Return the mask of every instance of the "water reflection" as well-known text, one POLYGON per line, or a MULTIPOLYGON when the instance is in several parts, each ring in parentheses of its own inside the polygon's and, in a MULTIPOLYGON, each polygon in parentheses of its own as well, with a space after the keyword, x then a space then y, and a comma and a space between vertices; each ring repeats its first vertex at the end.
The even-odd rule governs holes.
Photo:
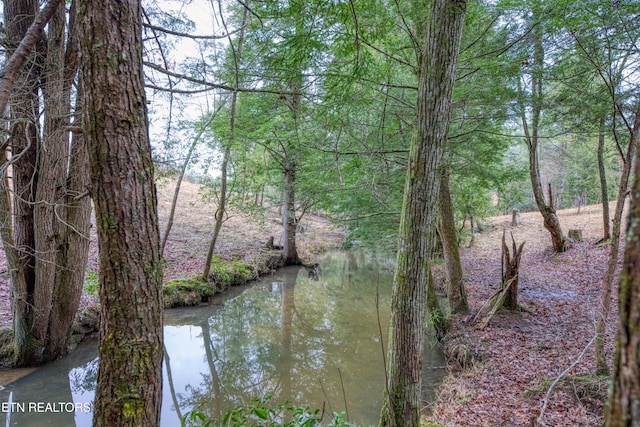
MULTIPOLYGON (((329 413, 347 411, 350 421, 365 425, 375 424, 380 409, 384 374, 380 328, 386 341, 392 277, 387 260, 359 253, 335 254, 323 258, 318 277, 310 277, 303 268, 287 268, 251 287, 236 289, 220 305, 167 311, 165 330, 164 392, 161 421, 162 426, 179 426, 182 414, 198 406, 210 417, 220 419, 229 408, 248 403, 254 397, 272 395, 274 402, 292 401, 298 405, 324 408, 329 413)), ((0 393, 0 402, 28 402, 91 402, 94 394, 97 366, 95 343, 89 343, 69 357, 47 366, 12 384, 0 393)), ((44 413, 12 412, 9 421, 4 413, 6 425, 34 426, 45 425, 68 426, 91 426, 91 414, 81 410, 76 412, 44 413)), ((444 365, 440 355, 428 347, 425 366, 444 365)), ((433 374, 433 370, 425 369, 426 374, 433 374)))

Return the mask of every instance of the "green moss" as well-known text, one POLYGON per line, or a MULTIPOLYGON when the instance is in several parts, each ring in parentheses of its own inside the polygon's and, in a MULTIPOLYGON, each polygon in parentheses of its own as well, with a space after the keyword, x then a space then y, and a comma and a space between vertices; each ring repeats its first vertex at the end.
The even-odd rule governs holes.
POLYGON ((208 280, 204 281, 200 275, 194 275, 187 277, 170 280, 163 285, 163 302, 165 308, 196 305, 208 301, 210 297, 232 286, 242 285, 283 265, 282 257, 266 251, 250 261, 243 260, 238 257, 230 260, 224 260, 219 256, 213 257, 208 280))
POLYGON ((192 306, 206 300, 215 293, 212 285, 201 280, 200 275, 193 275, 186 278, 173 279, 165 283, 163 287, 163 303, 165 308, 184 306, 192 306))

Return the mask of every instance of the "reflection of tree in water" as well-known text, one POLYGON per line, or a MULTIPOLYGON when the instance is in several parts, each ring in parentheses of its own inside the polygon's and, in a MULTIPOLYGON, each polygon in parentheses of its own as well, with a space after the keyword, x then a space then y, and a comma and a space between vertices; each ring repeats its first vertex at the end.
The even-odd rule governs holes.
POLYGON ((201 327, 208 372, 202 374, 197 384, 191 383, 187 392, 178 396, 183 411, 205 402, 200 409, 212 418, 220 419, 226 410, 249 402, 251 398, 273 395, 273 404, 290 400, 296 405, 322 408, 324 402, 328 402, 327 411, 344 411, 343 394, 338 371, 341 370, 350 409, 362 413, 379 413, 378 395, 384 384, 384 373, 376 310, 376 294, 379 285, 382 328, 386 333, 390 300, 391 271, 380 272, 373 257, 357 253, 346 262, 344 257, 328 258, 321 264, 319 280, 310 279, 303 269, 289 268, 275 275, 270 284, 252 289, 230 301, 201 327), (345 262, 350 263, 345 269, 351 273, 349 281, 344 280, 345 262))
POLYGON ((98 359, 97 357, 92 360, 71 370, 69 373, 69 381, 72 393, 83 393, 89 391, 95 391, 97 383, 98 373, 98 359))

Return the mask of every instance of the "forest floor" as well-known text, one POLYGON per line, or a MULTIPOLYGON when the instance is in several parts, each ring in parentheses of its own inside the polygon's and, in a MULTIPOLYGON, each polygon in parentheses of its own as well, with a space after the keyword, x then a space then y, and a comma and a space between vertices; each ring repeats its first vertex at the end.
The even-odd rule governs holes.
MULTIPOLYGON (((164 254, 165 261, 164 281, 202 273, 213 231, 216 202, 204 192, 202 185, 186 181, 182 182, 172 228, 169 234, 164 254)), ((235 209, 230 209, 222 228, 216 245, 215 256, 219 256, 224 260, 235 260, 250 261, 258 256, 270 236, 274 236, 274 244, 282 245, 282 225, 278 207, 274 206, 254 215, 235 209)), ((302 232, 298 233, 297 246, 300 257, 306 262, 311 262, 319 254, 329 249, 338 248, 343 242, 343 233, 336 229, 327 218, 313 214, 306 214, 301 222, 302 232)), ((10 328, 12 320, 9 279, 4 251, 0 247, 0 329, 10 328)), ((159 219, 161 236, 165 234, 176 182, 174 178, 162 178, 157 182, 159 219)), ((91 239, 87 271, 98 272, 98 246, 94 221, 91 231, 91 239)), ((95 306, 98 301, 97 294, 84 291, 81 300, 80 309, 95 306)))
MULTIPOLYGON (((595 324, 603 279, 608 260, 609 245, 595 245, 602 236, 602 211, 600 206, 589 206, 578 214, 576 208, 558 212, 564 233, 573 228, 582 230, 583 241, 574 243, 568 252, 559 254, 552 251, 550 236, 543 227, 541 214, 537 213, 521 213, 521 224, 511 228, 511 216, 503 216, 487 219, 484 232, 476 235, 471 245, 462 249, 461 256, 470 306, 471 316, 454 320, 445 348, 474 359, 472 365, 464 368, 456 362, 450 363, 450 373, 440 388, 438 400, 431 405, 428 421, 457 426, 581 426, 602 425, 603 407, 607 394, 607 379, 595 377, 594 345, 590 343, 595 335, 595 324), (525 242, 520 268, 519 301, 524 310, 513 312, 501 309, 483 330, 471 318, 497 290, 501 277, 501 241, 505 229, 507 245, 511 247, 511 233, 517 243, 525 242), (540 424, 534 423, 543 411, 540 424), (563 378, 551 387, 560 374, 563 378)), ((607 325, 606 352, 610 364, 613 356, 617 317, 617 279, 614 283, 612 308, 607 325)))

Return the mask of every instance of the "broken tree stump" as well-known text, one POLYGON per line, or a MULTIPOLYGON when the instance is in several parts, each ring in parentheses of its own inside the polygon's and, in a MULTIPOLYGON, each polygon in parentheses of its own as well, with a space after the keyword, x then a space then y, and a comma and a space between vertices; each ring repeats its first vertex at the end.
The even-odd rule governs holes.
POLYGON ((512 310, 519 309, 518 298, 518 282, 519 276, 518 272, 524 244, 524 242, 517 246, 512 233, 512 253, 510 253, 505 237, 505 231, 503 231, 502 242, 502 280, 499 288, 480 309, 473 319, 474 323, 486 307, 490 306, 491 308, 487 314, 482 320, 479 325, 479 329, 484 329, 488 324, 495 313, 502 307, 512 310))
POLYGON ((523 248, 525 242, 522 242, 517 248, 516 243, 512 233, 511 232, 513 254, 511 254, 505 240, 505 233, 503 230, 502 243, 502 288, 507 288, 508 290, 505 295, 504 300, 504 307, 511 310, 515 310, 519 307, 518 300, 518 271, 523 248))

